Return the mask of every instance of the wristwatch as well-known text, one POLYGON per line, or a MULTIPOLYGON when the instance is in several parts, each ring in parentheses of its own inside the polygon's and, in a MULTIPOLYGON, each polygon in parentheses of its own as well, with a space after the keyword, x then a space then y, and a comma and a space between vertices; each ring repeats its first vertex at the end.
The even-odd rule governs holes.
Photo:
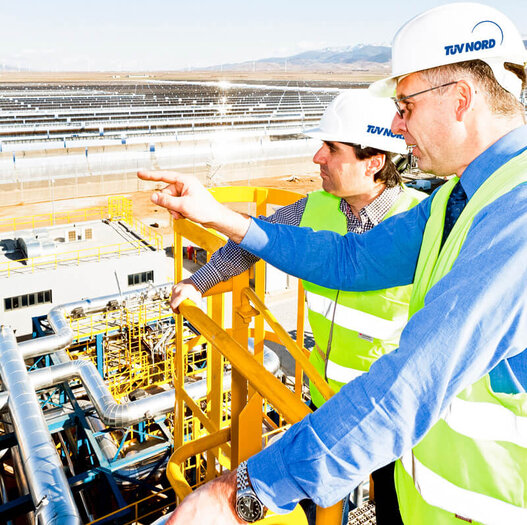
POLYGON ((237 482, 236 503, 235 507, 238 517, 248 523, 252 523, 262 519, 265 513, 265 509, 263 504, 257 497, 250 484, 247 469, 247 462, 245 461, 239 464, 237 471, 237 482))

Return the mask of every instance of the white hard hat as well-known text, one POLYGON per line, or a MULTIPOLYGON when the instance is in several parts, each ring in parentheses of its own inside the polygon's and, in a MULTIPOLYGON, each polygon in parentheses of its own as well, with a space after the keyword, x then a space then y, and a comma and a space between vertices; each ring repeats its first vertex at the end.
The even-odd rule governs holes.
POLYGON ((322 140, 357 144, 363 147, 371 147, 389 152, 400 153, 406 153, 407 149, 403 136, 394 134, 391 130, 391 123, 395 114, 395 108, 391 100, 373 96, 365 89, 350 89, 342 92, 333 100, 324 113, 317 127, 306 131, 307 136, 322 140))
POLYGON ((521 93, 521 80, 513 73, 504 69, 504 62, 523 65, 527 62, 527 53, 520 33, 511 20, 502 13, 491 6, 475 3, 452 3, 430 9, 408 21, 395 35, 392 47, 392 76, 374 83, 369 88, 376 96, 394 96, 398 78, 418 71, 463 61, 480 59, 487 63, 492 69, 497 80, 504 89, 519 97, 521 93))

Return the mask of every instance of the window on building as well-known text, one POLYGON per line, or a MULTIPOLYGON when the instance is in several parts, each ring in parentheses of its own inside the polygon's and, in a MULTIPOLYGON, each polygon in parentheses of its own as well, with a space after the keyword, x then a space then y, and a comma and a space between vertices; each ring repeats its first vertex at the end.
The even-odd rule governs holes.
POLYGON ((146 272, 141 272, 133 274, 128 274, 128 286, 134 286, 146 283, 154 280, 154 271, 148 271, 146 272))
POLYGON ((8 311, 23 308, 28 307, 39 304, 52 303, 52 290, 45 290, 47 291, 42 291, 6 298, 4 298, 4 311, 8 311))

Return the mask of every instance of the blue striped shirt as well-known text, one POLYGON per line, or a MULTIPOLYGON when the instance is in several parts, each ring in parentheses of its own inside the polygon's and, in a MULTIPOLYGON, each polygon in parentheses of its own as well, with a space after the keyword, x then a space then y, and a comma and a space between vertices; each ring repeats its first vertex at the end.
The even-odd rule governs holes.
MULTIPOLYGON (((348 384, 318 410, 293 427, 279 440, 249 460, 248 468, 252 484, 265 505, 278 512, 290 510, 296 501, 307 497, 324 506, 334 504, 345 496, 371 472, 401 456, 423 437, 462 389, 489 372, 494 390, 509 393, 525 392, 527 385, 527 275, 527 184, 522 184, 491 203, 477 214, 451 271, 429 291, 424 307, 410 319, 401 336, 399 349, 376 360, 369 371, 348 384)), ((310 229, 269 224, 254 218, 241 246, 286 272, 327 287, 358 291, 405 285, 412 282, 433 195, 408 211, 386 220, 365 234, 340 236, 331 232, 314 232, 310 229)), ((527 148, 527 125, 511 132, 490 147, 467 167, 460 179, 468 199, 495 170, 527 148)))

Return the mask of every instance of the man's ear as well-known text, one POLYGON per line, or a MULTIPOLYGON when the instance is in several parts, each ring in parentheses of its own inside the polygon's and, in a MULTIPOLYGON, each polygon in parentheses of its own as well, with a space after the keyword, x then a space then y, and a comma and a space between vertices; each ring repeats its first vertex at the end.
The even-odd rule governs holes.
POLYGON ((474 84, 470 81, 462 80, 455 85, 455 108, 456 120, 462 122, 468 114, 469 110, 472 108, 474 101, 474 96, 476 92, 474 84))
POLYGON ((365 174, 373 178, 379 171, 381 171, 385 164, 386 160, 386 155, 382 154, 377 154, 367 159, 367 166, 365 174))

